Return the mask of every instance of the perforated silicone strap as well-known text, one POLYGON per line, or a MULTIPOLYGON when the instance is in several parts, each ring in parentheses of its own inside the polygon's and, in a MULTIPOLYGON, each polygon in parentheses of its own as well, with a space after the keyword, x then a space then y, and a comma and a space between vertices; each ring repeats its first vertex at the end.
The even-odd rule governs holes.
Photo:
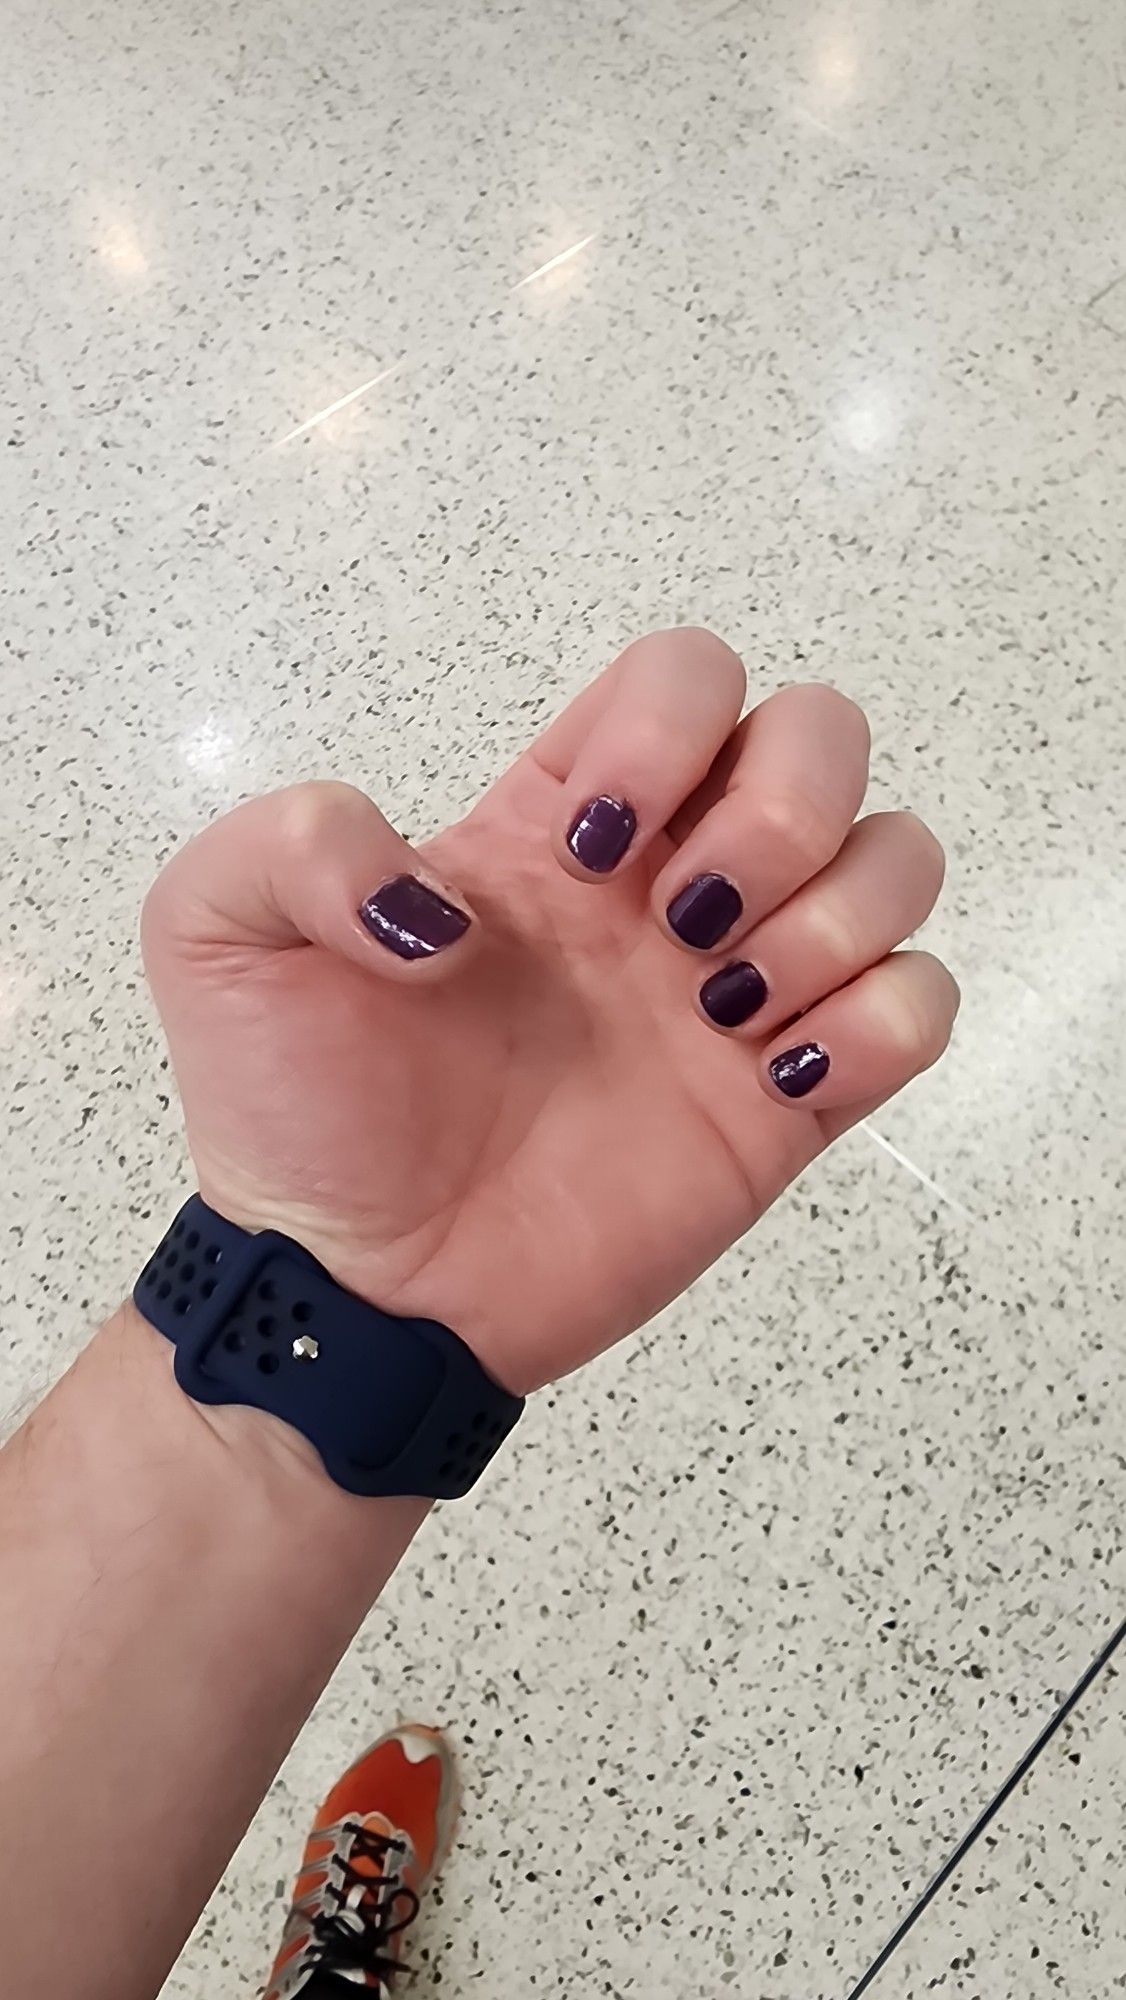
POLYGON ((198 1402, 251 1404, 293 1426, 314 1444, 334 1482, 354 1493, 454 1498, 467 1494, 522 1412, 523 1400, 509 1395, 489 1377, 469 1348, 451 1330, 436 1321, 400 1318, 383 1312, 341 1288, 311 1255, 282 1234, 245 1232, 192 1196, 139 1278, 133 1294, 138 1310, 176 1346, 175 1375, 182 1388, 198 1402))

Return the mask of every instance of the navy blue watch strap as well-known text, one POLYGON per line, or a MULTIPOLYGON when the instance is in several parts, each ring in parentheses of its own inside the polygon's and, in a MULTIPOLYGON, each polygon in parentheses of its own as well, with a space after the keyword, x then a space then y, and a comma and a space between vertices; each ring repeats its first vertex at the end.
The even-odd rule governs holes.
POLYGON ((455 1498, 467 1493, 523 1411, 523 1401, 500 1388, 454 1332, 436 1321, 393 1317, 344 1290, 309 1253, 280 1233, 246 1233, 193 1196, 181 1211, 135 1285, 133 1298, 141 1314, 176 1345, 175 1375, 182 1388, 198 1402, 251 1404, 292 1425, 313 1443, 334 1482, 354 1493, 455 1498))

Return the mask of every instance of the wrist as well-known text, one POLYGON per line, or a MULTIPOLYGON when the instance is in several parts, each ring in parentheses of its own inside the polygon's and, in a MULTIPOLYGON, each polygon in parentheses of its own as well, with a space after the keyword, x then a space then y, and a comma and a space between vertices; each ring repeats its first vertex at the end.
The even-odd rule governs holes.
POLYGON ((144 1458, 162 1481, 167 1497, 189 1496, 192 1511, 201 1487, 211 1511, 235 1540, 254 1539, 265 1556, 294 1555, 310 1540, 316 1541, 328 1571, 350 1567, 362 1577, 371 1550, 381 1555, 389 1543, 404 1549, 428 1511, 428 1502, 410 1497, 374 1501, 346 1492, 328 1476, 311 1442, 279 1418, 243 1404, 199 1404, 181 1389, 174 1376, 174 1349, 129 1300, 99 1334, 88 1353, 91 1373, 95 1362, 106 1385, 94 1404, 95 1418, 111 1382, 126 1387, 123 1399, 148 1446, 144 1458))
POLYGON ((528 1374, 517 1330, 498 1322, 494 1284, 483 1285, 471 1258, 418 1254, 416 1233, 408 1255, 401 1245, 391 1248, 373 1242, 370 1216, 327 1215, 315 1204, 281 1199, 238 1177, 200 1169, 200 1192, 205 1203, 224 1219, 252 1235, 270 1231, 286 1237, 312 1256, 345 1291, 383 1312, 407 1318, 432 1319, 454 1332, 493 1381, 514 1397, 527 1396, 548 1377, 528 1374))
POLYGON ((193 1194, 177 1213, 152 1251, 133 1291, 136 1307, 174 1348, 176 1382, 199 1404, 247 1406, 266 1412, 310 1439, 328 1476, 348 1493, 372 1497, 419 1495, 452 1500, 468 1494, 522 1413, 523 1401, 492 1381, 467 1344, 432 1314, 387 1312, 342 1285, 304 1247, 277 1231, 249 1232, 193 1194))

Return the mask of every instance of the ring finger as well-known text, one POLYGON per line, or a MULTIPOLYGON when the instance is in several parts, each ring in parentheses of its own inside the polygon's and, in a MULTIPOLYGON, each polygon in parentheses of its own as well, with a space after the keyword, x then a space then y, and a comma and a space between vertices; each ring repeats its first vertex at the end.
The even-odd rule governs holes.
POLYGON ((705 979, 696 997, 700 1013, 710 1026, 729 1032, 745 1029, 759 1039, 773 1034, 776 1029, 886 957, 924 922, 937 900, 945 869, 942 848, 924 824, 910 813, 874 813, 854 827, 834 861, 742 940, 739 952, 705 979))

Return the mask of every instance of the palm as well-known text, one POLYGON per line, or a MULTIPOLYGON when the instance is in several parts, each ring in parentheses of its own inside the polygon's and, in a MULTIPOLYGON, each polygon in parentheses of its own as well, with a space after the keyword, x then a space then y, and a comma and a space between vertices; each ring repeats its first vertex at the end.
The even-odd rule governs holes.
POLYGON ((232 979, 229 965, 180 967, 176 997, 160 992, 204 1195, 255 1221, 262 1189, 275 1216, 322 1253, 342 1280, 393 1310, 433 1313, 473 1336, 504 1379, 523 1389, 565 1372, 650 1316, 752 1222, 824 1143, 817 1117, 774 1106, 757 1086, 743 1047, 708 1032, 688 1004, 698 968, 658 933, 647 910, 650 883, 672 848, 667 835, 614 885, 579 885, 557 867, 547 836, 559 785, 527 758, 467 818, 428 846, 426 861, 461 887, 483 921, 489 944, 457 980, 420 990, 384 982, 317 946, 260 953, 232 979))
POLYGON ((277 1227, 305 1245, 348 1287, 390 1309, 445 1319, 509 1387, 523 1390, 568 1370, 647 1318, 742 1233, 829 1139, 936 1059, 950 1036, 958 990, 937 960, 895 949, 930 912, 942 878, 942 850, 910 814, 878 814, 854 824, 867 784, 868 726, 855 706, 828 688, 784 688, 739 722, 746 678, 734 654, 708 634, 673 631, 639 641, 573 702, 468 818, 415 855, 368 799, 344 786, 311 786, 252 802, 209 829, 170 863, 147 906, 146 957, 170 1043, 204 1196, 247 1228, 277 1227), (713 897, 717 882, 724 898, 695 941, 751 957, 706 994, 711 1027, 696 1013, 695 986, 717 962, 675 948, 664 929, 683 922, 683 895, 713 897))

